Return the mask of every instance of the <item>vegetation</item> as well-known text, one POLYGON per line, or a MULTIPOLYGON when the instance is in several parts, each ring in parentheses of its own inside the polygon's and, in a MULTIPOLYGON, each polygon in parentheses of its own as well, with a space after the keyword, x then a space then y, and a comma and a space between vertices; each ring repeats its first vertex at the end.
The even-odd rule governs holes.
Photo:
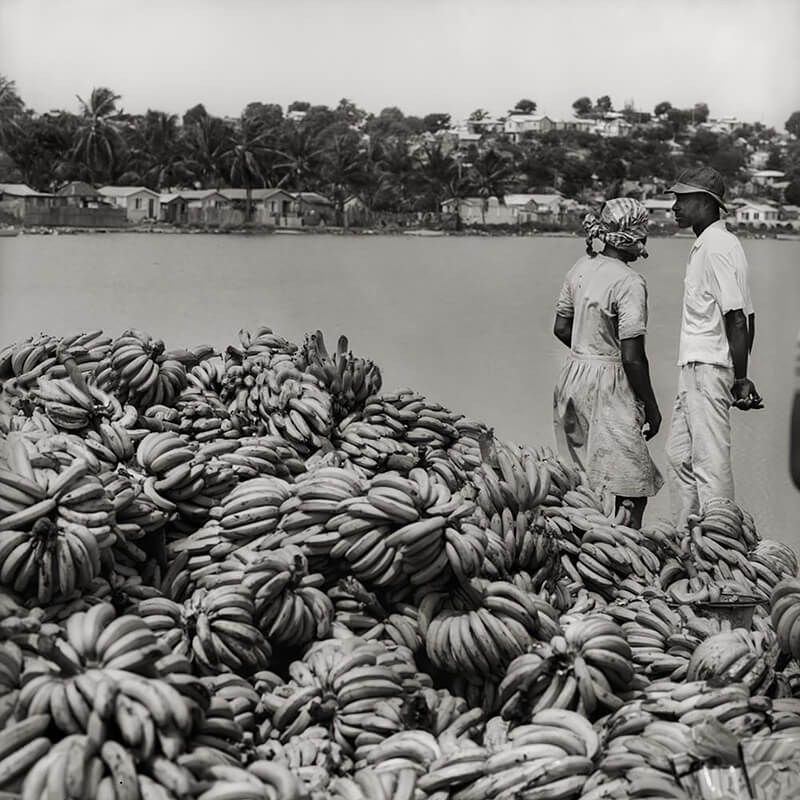
MULTIPOLYGON (((460 144, 448 114, 435 111, 422 117, 408 116, 392 105, 372 115, 344 97, 335 108, 295 100, 285 111, 276 103, 250 102, 237 119, 216 117, 200 102, 181 115, 159 109, 136 115, 123 111, 120 97, 107 87, 95 87, 86 99, 79 97, 76 111, 58 110, 40 114, 25 106, 12 81, 0 75, 0 145, 17 169, 1 178, 21 180, 39 190, 52 190, 68 180, 79 179, 95 184, 142 184, 158 191, 176 187, 216 188, 228 185, 248 189, 273 185, 292 191, 319 191, 332 199, 341 214, 347 197, 355 194, 369 210, 396 213, 439 210, 441 202, 452 197, 502 198, 508 193, 560 191, 566 197, 589 200, 599 194, 637 193, 636 183, 657 177, 665 183, 685 166, 709 162, 733 184, 742 179, 749 154, 756 149, 769 151, 768 168, 784 170, 790 183, 785 199, 800 200, 800 142, 778 140, 776 131, 759 124, 746 124, 726 135, 697 126, 708 119, 709 109, 704 102, 682 110, 663 100, 650 113, 626 106, 620 115, 634 126, 628 136, 613 138, 572 129, 528 134, 516 143, 490 123, 488 112, 478 107, 469 117, 466 125, 481 138, 460 144)), ((572 104, 577 118, 600 120, 614 109, 610 96, 580 97, 572 104)), ((509 114, 536 113, 536 101, 522 97, 509 114)), ((786 121, 786 130, 800 137, 799 110, 786 121)))

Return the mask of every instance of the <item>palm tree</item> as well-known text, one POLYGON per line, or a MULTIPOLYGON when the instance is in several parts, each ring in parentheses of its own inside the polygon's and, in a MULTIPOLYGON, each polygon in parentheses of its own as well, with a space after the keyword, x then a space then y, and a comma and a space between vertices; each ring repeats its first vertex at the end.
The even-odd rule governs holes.
POLYGON ((298 190, 311 190, 319 183, 321 160, 324 148, 317 143, 314 131, 303 125, 296 125, 288 119, 283 126, 279 138, 279 147, 266 148, 274 158, 273 168, 280 176, 277 187, 292 187, 298 190))
POLYGON ((477 154, 477 157, 473 159, 469 174, 469 180, 477 195, 482 198, 481 212, 482 218, 482 224, 485 224, 485 214, 488 207, 489 198, 495 196, 502 205, 507 190, 508 184, 514 173, 514 159, 511 153, 490 148, 477 154))
POLYGON ((24 111, 24 104, 17 92, 15 82, 0 74, 0 146, 6 147, 12 137, 19 136, 19 119, 24 111))
POLYGON ((242 184, 246 190, 246 199, 245 220, 250 222, 252 202, 252 187, 265 185, 265 172, 262 166, 262 162, 267 149, 266 144, 268 132, 263 130, 248 117, 242 116, 239 127, 230 141, 228 149, 222 153, 221 158, 228 167, 230 181, 232 185, 242 184))
POLYGON ((462 194, 464 182, 460 173, 457 161, 450 152, 444 149, 439 141, 428 144, 416 153, 417 166, 424 185, 427 187, 436 207, 436 211, 440 211, 442 202, 450 197, 458 198, 462 194))
POLYGON ((80 123, 75 135, 72 151, 73 158, 86 166, 91 181, 95 182, 99 178, 109 178, 124 149, 124 143, 115 119, 118 113, 116 102, 121 98, 106 87, 96 87, 92 91, 88 102, 77 96, 81 106, 80 123))
POLYGON ((360 137, 346 125, 331 126, 336 129, 327 131, 325 137, 327 141, 322 154, 323 160, 321 171, 323 179, 327 182, 336 205, 337 215, 340 222, 347 222, 344 218, 344 204, 348 194, 365 185, 367 181, 367 158, 365 150, 360 146, 360 137))
POLYGON ((210 116, 203 116, 184 128, 182 142, 186 156, 186 165, 195 180, 205 188, 216 188, 220 185, 224 169, 223 156, 229 150, 231 132, 221 118, 210 116))
POLYGON ((135 121, 131 135, 130 154, 128 168, 144 185, 157 190, 180 183, 189 176, 189 172, 179 150, 179 131, 177 115, 149 109, 146 114, 135 121))
POLYGON ((379 143, 376 149, 376 161, 385 178, 383 184, 394 194, 396 211, 407 202, 411 183, 417 163, 410 153, 405 139, 391 137, 379 143))

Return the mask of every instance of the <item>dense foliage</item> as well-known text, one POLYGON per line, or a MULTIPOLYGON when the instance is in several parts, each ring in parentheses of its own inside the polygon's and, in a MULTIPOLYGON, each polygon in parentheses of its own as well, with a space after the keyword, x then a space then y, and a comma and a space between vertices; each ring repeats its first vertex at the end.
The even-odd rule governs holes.
MULTIPOLYGON (((767 168, 786 170, 792 198, 800 185, 800 142, 782 140, 774 130, 755 122, 723 135, 695 125, 708 119, 709 107, 702 102, 689 109, 676 109, 667 100, 656 104, 652 114, 625 107, 622 116, 634 126, 628 136, 613 138, 571 129, 525 134, 516 142, 490 121, 488 112, 478 107, 465 123, 474 135, 466 143, 453 132, 450 115, 441 112, 409 117, 395 106, 370 114, 344 97, 335 108, 295 100, 285 110, 275 103, 250 102, 237 119, 215 117, 200 102, 180 116, 159 109, 136 115, 123 111, 120 97, 107 87, 97 87, 85 98, 78 97, 78 111, 56 110, 40 114, 25 106, 12 81, 0 75, 0 145, 11 162, 0 163, 0 180, 21 180, 39 190, 51 190, 69 180, 80 179, 96 184, 142 184, 159 191, 174 187, 281 187, 294 191, 321 191, 341 209, 347 196, 356 195, 370 210, 392 212, 435 210, 449 197, 505 195, 514 192, 559 190, 565 196, 585 200, 596 194, 637 192, 630 184, 657 177, 665 182, 689 164, 710 163, 733 184, 742 179, 749 156, 756 150, 769 152, 767 168)), ((582 96, 572 104, 578 119, 598 119, 614 109, 607 94, 594 101, 582 96)), ((536 101, 523 97, 510 113, 537 113, 536 101)), ((793 113, 785 125, 796 136, 800 112, 793 113)))

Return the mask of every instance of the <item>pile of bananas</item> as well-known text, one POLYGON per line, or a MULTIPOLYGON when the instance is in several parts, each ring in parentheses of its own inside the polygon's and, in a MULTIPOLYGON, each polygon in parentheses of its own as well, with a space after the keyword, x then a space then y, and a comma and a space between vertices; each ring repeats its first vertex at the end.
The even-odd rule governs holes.
POLYGON ((797 557, 787 545, 759 537, 751 515, 725 499, 711 499, 685 533, 660 520, 640 531, 629 526, 629 511, 550 450, 497 441, 492 430, 410 390, 381 394, 381 373, 371 361, 353 355, 344 336, 330 356, 318 330, 300 348, 263 326, 220 353, 208 346, 171 350, 144 331, 130 330, 113 339, 99 331, 62 338, 42 335, 0 350, 0 797, 101 798, 105 800, 366 799, 417 800, 589 800, 687 796, 672 771, 677 759, 709 760, 724 753, 730 738, 800 730, 800 588, 797 557), (733 624, 719 614, 744 596, 753 618, 733 624))

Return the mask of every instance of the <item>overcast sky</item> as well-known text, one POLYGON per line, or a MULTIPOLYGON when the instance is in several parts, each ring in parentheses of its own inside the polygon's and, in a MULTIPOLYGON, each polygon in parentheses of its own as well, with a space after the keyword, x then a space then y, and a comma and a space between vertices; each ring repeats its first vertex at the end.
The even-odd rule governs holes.
POLYGON ((88 96, 93 86, 108 86, 122 96, 124 109, 135 114, 152 108, 180 114, 199 101, 215 115, 238 115, 249 101, 276 102, 285 107, 296 99, 334 106, 345 96, 372 113, 394 104, 410 115, 441 111, 461 119, 480 106, 499 116, 524 96, 538 102, 539 111, 554 117, 568 117, 576 97, 609 94, 616 108, 631 99, 639 109, 650 110, 663 99, 683 108, 704 100, 714 116, 732 115, 782 128, 791 111, 800 108, 800 0, 433 0, 81 0, 0 0, 0 73, 14 80, 25 103, 40 112, 53 108, 79 109, 74 95, 88 96))

